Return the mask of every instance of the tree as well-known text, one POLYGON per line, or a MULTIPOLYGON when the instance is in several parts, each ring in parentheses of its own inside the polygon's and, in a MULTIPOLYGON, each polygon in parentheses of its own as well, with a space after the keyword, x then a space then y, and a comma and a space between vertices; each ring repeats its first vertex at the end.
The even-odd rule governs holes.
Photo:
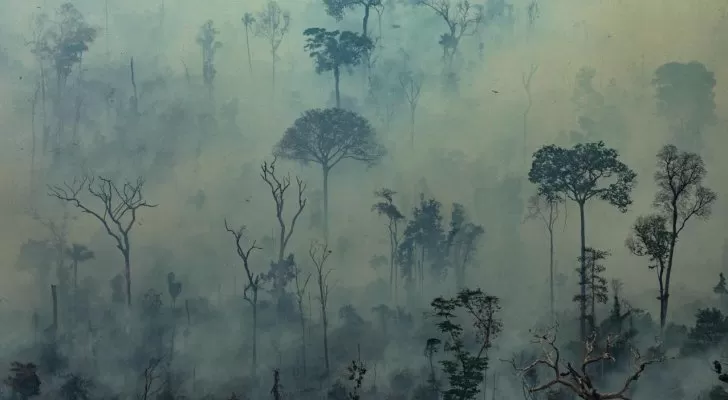
POLYGON ((410 116, 410 145, 414 147, 415 123, 415 117, 416 111, 419 101, 422 86, 424 80, 424 76, 421 72, 417 73, 410 71, 407 71, 400 73, 399 81, 406 100, 409 106, 410 116))
POLYGON ((397 259, 399 265, 402 269, 402 273, 415 288, 419 287, 420 291, 424 290, 425 267, 428 263, 434 276, 441 276, 445 270, 445 263, 446 245, 444 228, 442 226, 441 203, 434 199, 425 199, 424 194, 420 194, 420 204, 414 208, 412 217, 406 227, 398 251, 397 259))
POLYGON ((145 182, 142 178, 138 178, 135 183, 125 182, 120 186, 108 179, 100 176, 96 178, 86 176, 81 179, 74 179, 72 183, 61 186, 49 186, 49 195, 72 204, 83 212, 92 216, 98 220, 106 230, 107 234, 113 238, 124 259, 124 275, 126 286, 127 305, 131 308, 131 274, 130 257, 131 253, 130 232, 136 222, 138 210, 142 208, 153 208, 158 205, 148 203, 144 198, 142 190, 145 182), (81 200, 81 192, 85 189, 101 203, 101 208, 94 209, 81 200))
POLYGON ((284 37, 288 32, 290 23, 290 15, 288 11, 283 11, 276 1, 269 0, 262 11, 258 13, 258 17, 255 23, 255 35, 264 38, 268 43, 270 49, 272 61, 271 67, 272 74, 271 76, 272 88, 275 89, 276 65, 278 58, 278 49, 284 37))
POLYGON ((74 290, 77 290, 78 286, 78 276, 77 272, 79 264, 92 259, 96 256, 93 251, 89 250, 87 246, 80 244, 74 243, 70 247, 66 249, 66 256, 71 260, 72 264, 73 276, 73 280, 74 290))
POLYGON ((311 274, 306 274, 305 279, 302 275, 302 272, 300 268, 294 266, 294 279, 296 290, 296 299, 299 316, 302 343, 301 348, 302 362, 304 378, 307 374, 307 363, 306 350, 307 346, 306 337, 306 321, 303 304, 305 297, 307 286, 310 280, 311 274))
POLYGON ((708 70, 704 64, 694 61, 688 63, 670 62, 662 65, 656 69, 652 83, 656 90, 656 96, 658 111, 669 120, 673 132, 679 137, 685 138, 680 141, 696 151, 700 149, 702 133, 706 126, 714 124, 716 120, 714 94, 713 90, 716 84, 714 73, 708 70))
POLYGON ((302 116, 295 120, 294 124, 285 131, 284 135, 274 148, 274 154, 287 159, 299 161, 304 164, 315 163, 321 165, 323 176, 324 217, 324 237, 328 240, 329 221, 328 217, 329 213, 328 200, 329 196, 328 183, 330 171, 343 160, 350 159, 372 165, 382 158, 385 153, 384 148, 377 141, 375 132, 368 121, 363 117, 353 112, 337 108, 307 110, 302 116))
POLYGON ((40 390, 41 382, 37 374, 37 366, 33 363, 29 363, 13 362, 10 369, 11 375, 6 378, 5 384, 9 386, 14 394, 24 400, 40 395, 40 390))
POLYGON ((233 236, 235 244, 236 251, 243 264, 247 280, 243 293, 243 297, 250 305, 252 309, 253 319, 253 344, 251 364, 253 377, 257 376, 257 358, 258 304, 258 296, 261 286, 262 274, 254 274, 251 269, 250 264, 250 255, 255 250, 262 250, 256 244, 254 240, 244 248, 241 242, 245 231, 245 225, 237 230, 231 229, 228 225, 227 220, 225 220, 225 229, 233 236))
POLYGON ((474 4, 467 0, 416 0, 418 4, 428 7, 438 16, 443 19, 448 29, 447 33, 441 35, 439 43, 443 49, 443 60, 446 72, 452 73, 452 66, 454 58, 459 48, 460 42, 463 37, 472 36, 477 32, 478 25, 481 24, 484 18, 484 14, 482 5, 474 4))
POLYGON ((458 203, 454 203, 451 214, 450 227, 445 244, 447 253, 450 257, 450 262, 455 272, 456 282, 456 289, 461 290, 465 287, 466 277, 466 271, 471 261, 476 250, 477 241, 485 232, 483 227, 467 220, 467 216, 464 206, 458 203))
POLYGON ((196 40, 201 47, 202 51, 202 65, 203 79, 204 83, 208 89, 210 96, 212 96, 213 86, 213 82, 217 72, 214 65, 214 59, 217 50, 222 47, 222 43, 216 40, 219 31, 213 27, 214 22, 211 20, 207 20, 201 27, 196 40))
POLYGON ((374 47, 373 42, 367 37, 348 31, 328 31, 323 28, 309 28, 304 31, 306 39, 305 49, 314 60, 317 73, 333 72, 335 85, 336 107, 341 108, 340 83, 341 69, 345 67, 350 68, 359 65, 363 59, 374 47))
POLYGON ((549 298, 550 314, 553 321, 555 318, 555 302, 554 279, 554 227, 560 216, 560 211, 559 207, 563 202, 562 197, 556 197, 540 194, 536 194, 529 199, 527 219, 531 219, 540 218, 543 222, 547 232, 549 243, 549 298))
POLYGON ((721 273, 723 272, 719 273, 719 281, 713 289, 713 292, 722 296, 728 294, 728 288, 726 284, 726 279, 723 273, 721 273))
MULTIPOLYGON (((619 156, 616 150, 606 147, 602 141, 576 145, 571 149, 550 145, 544 146, 534 153, 532 166, 529 172, 529 181, 538 185, 538 194, 557 199, 567 198, 577 203, 580 212, 581 264, 580 278, 582 299, 586 299, 586 262, 585 205, 590 199, 598 198, 618 208, 621 212, 625 212, 631 203, 631 192, 636 183, 636 173, 619 160, 619 156)), ((586 301, 580 303, 580 329, 582 341, 586 340, 586 301)))
POLYGON ((93 381, 81 375, 71 374, 62 385, 60 389, 61 398, 64 400, 91 400, 91 391, 95 386, 93 381))
POLYGON ((650 268, 657 269, 659 287, 660 313, 661 328, 665 328, 670 292, 671 276, 674 264, 675 251, 678 238, 689 220, 693 218, 706 219, 711 215, 713 205, 717 197, 713 191, 702 185, 707 172, 702 159, 698 154, 680 151, 673 145, 666 145, 657 154, 657 169, 654 178, 658 188, 653 205, 658 210, 658 214, 639 218, 633 230, 633 235, 628 239, 627 246, 635 255, 649 257, 651 262, 650 268))
POLYGON ((341 21, 347 10, 352 9, 359 6, 364 8, 364 14, 362 20, 362 31, 361 35, 364 37, 369 37, 368 24, 370 16, 371 10, 374 9, 378 10, 384 7, 382 0, 323 0, 325 5, 327 14, 333 17, 338 21, 341 21))
POLYGON ((174 272, 169 272, 167 275, 167 282, 168 292, 172 301, 172 308, 174 308, 176 304, 176 300, 182 291, 182 283, 178 281, 174 272))
POLYGON ((276 157, 271 163, 265 162, 261 165, 261 178, 269 187, 275 206, 275 213, 279 226, 278 255, 277 260, 271 264, 271 270, 264 278, 272 283, 272 288, 280 306, 285 292, 285 288, 295 275, 294 269, 295 267, 292 253, 285 259, 285 251, 299 217, 305 208, 307 200, 304 196, 306 185, 300 178, 296 177, 297 191, 297 201, 296 210, 288 225, 284 220, 285 200, 286 192, 291 185, 290 175, 276 176, 276 157))
MULTIPOLYGON (((587 270, 585 282, 579 284, 586 287, 586 294, 584 298, 580 295, 574 296, 574 301, 581 303, 586 302, 589 306, 590 312, 587 318, 589 322, 589 332, 596 332, 596 325, 597 319, 595 311, 597 303, 606 304, 608 300, 608 290, 607 281, 602 274, 607 269, 599 262, 605 259, 610 254, 605 251, 589 247, 585 250, 587 270)), ((580 263, 583 260, 579 259, 580 263)))
POLYGON ((589 371, 590 366, 605 360, 616 361, 610 351, 610 346, 612 338, 608 339, 603 352, 599 355, 594 336, 590 337, 584 343, 585 349, 583 358, 579 366, 573 366, 571 362, 566 362, 565 367, 560 350, 556 344, 556 335, 553 330, 547 333, 534 335, 536 343, 540 343, 543 349, 543 357, 537 359, 525 367, 519 368, 519 372, 524 375, 537 371, 537 367, 542 366, 553 372, 553 378, 546 382, 528 387, 528 393, 538 393, 561 387, 566 389, 574 395, 584 400, 630 400, 629 392, 633 383, 637 381, 648 366, 663 361, 662 357, 650 359, 643 359, 638 351, 633 349, 634 358, 636 367, 631 374, 627 377, 619 390, 612 392, 603 392, 593 385, 598 381, 597 377, 590 376, 589 371))
POLYGON ((527 105, 523 113, 523 137, 522 141, 523 155, 524 161, 526 157, 527 148, 528 144, 528 120, 531 109, 533 104, 531 88, 531 83, 534 75, 538 69, 538 65, 531 64, 528 74, 524 73, 522 75, 522 85, 525 91, 527 98, 527 105))
POLYGON ((481 289, 462 289, 455 297, 448 299, 440 297, 434 299, 431 305, 438 330, 445 336, 443 352, 453 358, 440 361, 444 371, 448 375, 449 387, 444 393, 444 400, 472 400, 480 391, 479 386, 483 382, 484 374, 488 366, 488 352, 496 338, 502 330, 502 323, 497 315, 501 309, 498 297, 485 294, 481 289), (460 318, 470 319, 475 331, 471 338, 465 333, 464 322, 460 322, 460 318))
POLYGON ((331 253, 327 244, 312 243, 309 250, 309 256, 315 267, 315 274, 319 291, 319 299, 323 330, 323 336, 324 358, 327 377, 330 372, 328 337, 328 299, 330 287, 329 280, 329 276, 333 270, 325 265, 331 253))
POLYGON ((387 188, 383 188, 375 192, 375 196, 380 200, 372 206, 372 211, 376 211, 378 215, 387 217, 388 221, 387 225, 390 247, 389 257, 390 271, 389 281, 390 285, 390 293, 396 301, 397 297, 397 280, 398 274, 396 270, 396 262, 397 252, 401 238, 399 231, 399 223, 405 218, 394 203, 393 196, 397 193, 387 188))
POLYGON ((255 19, 251 13, 246 12, 241 19, 245 29, 246 45, 247 54, 250 73, 252 77, 253 71, 252 60, 250 48, 249 35, 251 30, 252 30, 255 23, 255 19))

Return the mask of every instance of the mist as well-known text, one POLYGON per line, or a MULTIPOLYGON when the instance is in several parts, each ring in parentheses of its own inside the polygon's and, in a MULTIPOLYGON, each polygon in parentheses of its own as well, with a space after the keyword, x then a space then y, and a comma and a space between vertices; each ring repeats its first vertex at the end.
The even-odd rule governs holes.
POLYGON ((728 126, 724 82, 728 80, 728 6, 725 2, 520 0, 250 0, 243 2, 174 0, 0 0, 0 163, 0 323, 0 370, 8 377, 0 388, 0 399, 78 399, 287 398, 370 399, 726 399, 728 377, 722 369, 728 336, 728 253, 724 148, 728 126))

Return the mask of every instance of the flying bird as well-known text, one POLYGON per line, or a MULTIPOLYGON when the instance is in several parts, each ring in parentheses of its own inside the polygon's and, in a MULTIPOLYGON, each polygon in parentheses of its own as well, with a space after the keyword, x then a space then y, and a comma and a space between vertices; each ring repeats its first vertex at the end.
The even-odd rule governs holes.
POLYGON ((494 94, 498 94, 501 93, 497 90, 491 90, 494 94))

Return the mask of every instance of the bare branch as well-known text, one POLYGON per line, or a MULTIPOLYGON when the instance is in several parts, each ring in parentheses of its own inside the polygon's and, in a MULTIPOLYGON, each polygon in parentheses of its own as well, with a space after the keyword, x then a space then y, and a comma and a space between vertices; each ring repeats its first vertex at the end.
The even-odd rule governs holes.
POLYGON ((241 243, 244 234, 245 226, 241 226, 237 231, 230 228, 226 219, 224 223, 226 231, 230 233, 234 238, 237 253, 243 262, 244 269, 249 283, 245 286, 243 295, 245 300, 254 305, 257 300, 257 293, 260 287, 261 274, 256 275, 252 273, 249 262, 251 254, 253 250, 261 250, 261 247, 256 246, 256 241, 253 240, 250 245, 244 248, 241 243), (253 292, 253 298, 251 298, 248 293, 252 290, 253 292))

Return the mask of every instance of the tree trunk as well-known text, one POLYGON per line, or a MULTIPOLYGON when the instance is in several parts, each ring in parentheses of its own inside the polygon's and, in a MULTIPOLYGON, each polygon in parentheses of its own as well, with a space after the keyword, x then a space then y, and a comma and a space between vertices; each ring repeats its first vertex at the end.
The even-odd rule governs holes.
POLYGON ((253 72, 252 61, 250 49, 249 40, 249 29, 247 25, 246 25, 245 29, 246 37, 246 44, 248 60, 250 74, 252 78, 253 72))
POLYGON ((73 275, 74 287, 74 291, 75 293, 78 289, 77 271, 79 262, 78 259, 74 259, 73 262, 73 275))
POLYGON ((302 344, 301 348, 302 362, 303 371, 304 379, 307 375, 307 371, 306 348, 306 337, 305 324, 305 320, 303 312, 302 302, 300 300, 299 303, 300 325, 301 330, 302 344))
POLYGON ((410 143, 412 148, 414 148, 415 125, 415 106, 411 104, 410 109, 410 143))
POLYGON ((325 363, 326 375, 329 376, 330 368, 329 360, 328 341, 328 321, 325 304, 322 300, 321 305, 322 319, 323 331, 323 335, 324 357, 325 363))
POLYGON ((130 259, 129 250, 122 250, 124 258, 125 274, 126 292, 127 298, 127 305, 130 309, 132 304, 131 289, 131 280, 130 263, 130 259))
POLYGON ((324 199, 323 214, 323 229, 324 239, 326 243, 328 243, 329 231, 329 198, 328 181, 330 169, 327 165, 322 166, 323 174, 323 195, 324 199))
POLYGON ((580 215, 580 252, 581 256, 580 275, 580 332, 582 343, 586 340, 587 336, 586 327, 586 266, 585 251, 586 247, 585 238, 585 226, 584 201, 578 202, 580 215))
POLYGON ((553 323, 555 320, 555 302, 554 279, 554 241, 553 228, 549 228, 549 238, 550 246, 549 251, 550 255, 549 264, 549 275, 550 297, 550 312, 553 323))
POLYGON ((53 321, 52 324, 53 334, 55 335, 57 331, 58 327, 58 313, 57 290, 57 286, 55 285, 51 285, 52 308, 53 321))
POLYGON ((370 16, 370 10, 371 6, 368 4, 364 6, 364 15, 362 25, 362 36, 364 37, 368 37, 368 23, 370 16))
POLYGON ((341 108, 340 97, 340 71, 339 66, 335 66, 334 68, 335 88, 336 106, 337 108, 341 108))
POLYGON ((257 301, 257 288, 254 290, 252 307, 253 309, 253 338, 252 361, 252 375, 254 379, 257 377, 257 322, 258 316, 257 301))
POLYGON ((273 96, 274 95, 276 79, 276 54, 273 50, 272 52, 272 56, 271 71, 272 74, 271 79, 271 96, 273 96))
POLYGON ((679 216, 677 207, 677 199, 674 199, 671 204, 672 208, 671 223, 671 232, 670 247, 665 279, 664 292, 660 299, 661 304, 660 311, 660 325, 661 331, 665 329, 668 306, 671 275, 674 258, 674 254, 677 238, 677 225, 679 216))

